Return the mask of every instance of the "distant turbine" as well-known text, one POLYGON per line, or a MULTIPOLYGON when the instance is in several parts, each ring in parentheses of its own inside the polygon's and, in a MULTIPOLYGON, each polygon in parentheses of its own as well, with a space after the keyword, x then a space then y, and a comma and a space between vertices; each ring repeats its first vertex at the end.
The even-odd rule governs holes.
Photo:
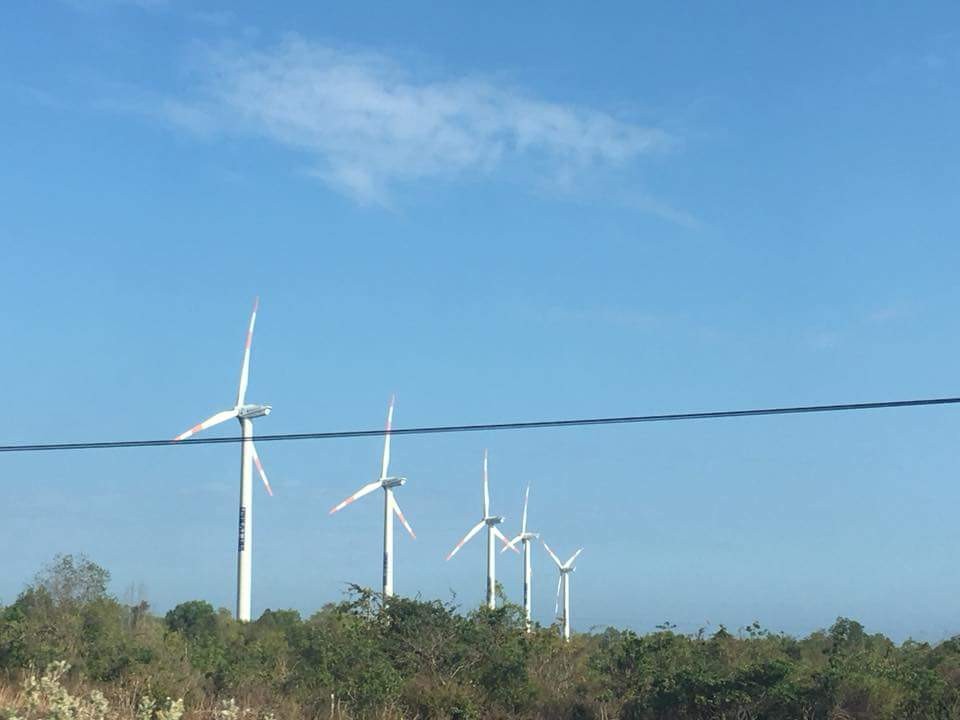
MULTIPOLYGON (((509 544, 508 540, 496 526, 504 521, 503 516, 491 516, 489 508, 488 454, 485 448, 483 463, 483 514, 480 520, 449 553, 446 560, 450 560, 459 550, 463 546, 485 526, 487 527, 487 574, 486 599, 488 608, 496 609, 495 586, 495 538, 499 538, 505 544, 509 544)), ((514 548, 514 552, 519 552, 514 548)))
POLYGON ((558 567, 560 575, 558 579, 557 596, 557 602, 555 606, 555 613, 559 612, 559 601, 561 588, 562 586, 563 594, 562 636, 565 641, 569 641, 570 637, 570 608, 569 575, 575 570, 573 563, 583 550, 583 548, 578 549, 570 558, 566 563, 562 563, 556 555, 549 547, 544 540, 543 542, 544 546, 558 567))
POLYGON ((527 532, 527 515, 530 486, 528 483, 524 498, 521 529, 520 533, 509 542, 500 552, 505 552, 508 548, 515 549, 516 542, 522 542, 523 546, 523 601, 526 629, 529 634, 531 630, 532 605, 531 592, 531 552, 530 541, 539 537, 538 533, 527 532))
POLYGON ((337 512, 358 499, 380 488, 384 489, 384 546, 382 592, 384 597, 393 596, 393 514, 395 513, 412 538, 417 538, 406 520, 393 494, 393 488, 405 485, 406 477, 390 477, 388 473, 391 447, 391 432, 395 398, 391 396, 387 414, 385 438, 380 477, 378 480, 363 486, 356 492, 330 510, 331 515, 337 512))
POLYGON ((253 419, 268 415, 272 408, 268 405, 245 404, 245 395, 248 383, 251 346, 259 301, 256 297, 250 320, 245 346, 236 405, 231 409, 218 413, 174 438, 175 441, 186 439, 201 431, 236 417, 241 425, 243 441, 241 445, 241 484, 238 533, 238 559, 236 616, 239 621, 249 621, 251 616, 251 562, 252 540, 252 473, 251 462, 255 465, 269 495, 273 493, 253 442, 253 419))

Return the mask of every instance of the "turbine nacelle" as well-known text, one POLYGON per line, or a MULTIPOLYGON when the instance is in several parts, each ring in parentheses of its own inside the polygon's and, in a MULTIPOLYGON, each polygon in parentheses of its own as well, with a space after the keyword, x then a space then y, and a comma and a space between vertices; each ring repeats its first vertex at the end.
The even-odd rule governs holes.
POLYGON ((251 419, 259 417, 263 417, 269 415, 272 410, 272 406, 268 405, 246 404, 236 408, 237 417, 241 419, 251 419))
POLYGON ((489 526, 495 526, 504 522, 505 518, 502 516, 488 516, 483 519, 484 523, 489 526))
POLYGON ((407 480, 405 477, 389 477, 381 479, 381 486, 386 489, 387 488, 391 488, 403 486, 407 480))

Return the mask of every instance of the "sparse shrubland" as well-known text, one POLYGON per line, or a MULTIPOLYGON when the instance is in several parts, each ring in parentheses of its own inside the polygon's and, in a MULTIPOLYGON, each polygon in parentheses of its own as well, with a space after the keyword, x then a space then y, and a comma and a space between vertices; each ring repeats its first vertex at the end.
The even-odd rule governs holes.
POLYGON ((355 587, 344 602, 327 606, 305 620, 296 611, 265 611, 257 621, 242 625, 202 600, 183 603, 159 618, 144 604, 123 604, 107 594, 108 573, 86 559, 60 556, 9 606, 0 608, 0 720, 240 720, 453 718, 461 720, 495 718, 665 720, 917 720, 960 719, 960 637, 936 645, 908 642, 898 645, 880 635, 870 635, 855 621, 840 619, 831 628, 800 639, 766 632, 757 624, 732 633, 681 635, 668 628, 646 635, 610 629, 561 643, 554 628, 540 628, 526 636, 518 607, 462 612, 450 603, 395 598, 384 609, 377 594, 355 587))

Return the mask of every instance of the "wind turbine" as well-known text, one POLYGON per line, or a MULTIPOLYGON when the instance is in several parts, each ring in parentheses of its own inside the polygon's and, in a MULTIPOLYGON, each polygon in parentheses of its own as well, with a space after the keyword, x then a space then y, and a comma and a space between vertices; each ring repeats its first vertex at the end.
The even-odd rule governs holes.
MULTIPOLYGON (((491 516, 489 508, 490 504, 488 474, 488 453, 485 448, 483 462, 483 515, 479 522, 469 530, 463 538, 447 556, 446 560, 450 560, 459 550, 485 526, 487 527, 487 590, 486 597, 488 609, 496 609, 495 586, 495 538, 499 538, 505 545, 510 543, 497 526, 504 521, 504 516, 491 516)), ((514 548, 514 552, 519 552, 514 548)))
POLYGON ((387 414, 385 438, 380 477, 379 479, 362 487, 356 492, 330 510, 331 515, 337 512, 358 499, 380 488, 384 489, 384 543, 382 592, 385 598, 393 595, 393 514, 395 513, 412 538, 416 539, 414 532, 406 520, 393 494, 393 488, 405 485, 406 478, 388 476, 391 447, 391 435, 392 421, 396 397, 391 396, 387 414))
POLYGON ((540 534, 527 532, 527 515, 530 487, 529 483, 525 492, 520 533, 509 542, 500 552, 505 552, 508 548, 515 549, 516 542, 522 542, 523 546, 523 603, 525 614, 526 631, 531 632, 532 603, 531 594, 531 552, 530 541, 538 538, 540 534))
POLYGON ((583 548, 578 549, 569 559, 566 563, 562 563, 556 555, 549 547, 544 540, 543 542, 544 546, 558 567, 560 575, 558 579, 557 596, 557 601, 555 607, 555 614, 559 609, 559 603, 561 588, 562 586, 563 594, 562 636, 565 641, 569 641, 570 637, 570 610, 569 575, 575 570, 573 563, 583 550, 583 548))
POLYGON ((273 493, 253 442, 253 418, 267 416, 271 411, 271 405, 245 404, 245 395, 248 383, 251 346, 259 301, 257 296, 251 315, 245 345, 236 404, 232 409, 222 411, 207 419, 174 438, 175 441, 185 440, 199 432, 234 418, 240 421, 243 440, 241 444, 241 482, 238 533, 238 560, 236 616, 239 621, 250 621, 251 605, 252 498, 252 464, 256 466, 269 496, 273 493))

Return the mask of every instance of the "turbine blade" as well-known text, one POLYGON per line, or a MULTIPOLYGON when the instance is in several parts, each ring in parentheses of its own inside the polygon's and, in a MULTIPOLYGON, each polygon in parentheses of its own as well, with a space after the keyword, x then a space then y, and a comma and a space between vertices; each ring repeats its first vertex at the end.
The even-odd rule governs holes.
POLYGON ((253 310, 251 314, 245 345, 236 405, 239 407, 244 404, 246 390, 248 385, 249 375, 249 364, 252 340, 256 318, 259 302, 259 297, 257 296, 254 303, 253 310))
POLYGON ((358 499, 382 487, 382 483, 378 480, 362 487, 356 492, 331 509, 328 513, 332 515, 358 499))
POLYGON ((391 445, 391 435, 392 423, 395 401, 395 396, 392 395, 389 403, 386 424, 386 429, 382 462, 381 479, 388 477, 388 471, 390 459, 391 445))
POLYGON ((558 582, 557 589, 555 605, 555 616, 559 616, 559 607, 561 587, 563 579, 562 572, 558 578, 558 582))
POLYGON ((571 567, 574 562, 578 556, 583 552, 583 548, 579 548, 574 554, 565 564, 564 567, 567 568, 571 567))
POLYGON ((530 484, 528 484, 525 494, 522 517, 521 532, 523 534, 525 534, 527 530, 527 514, 528 504, 530 489, 530 484))
POLYGON ((267 492, 272 498, 273 492, 267 476, 263 468, 260 458, 254 444, 251 441, 250 445, 253 461, 263 482, 267 492))
POLYGON ((459 550, 463 546, 483 528, 486 524, 484 520, 482 520, 476 524, 451 551, 446 558, 447 561, 452 558, 459 550))
POLYGON ((413 539, 416 539, 416 535, 405 518, 395 498, 391 493, 392 506, 394 511, 404 527, 413 539))
POLYGON ((508 542, 500 552, 504 552, 508 549, 515 549, 515 545, 517 542, 522 540, 523 536, 522 534, 517 536, 508 542))
POLYGON ((509 547, 515 552, 519 554, 519 550, 515 547, 510 547, 510 542, 500 530, 494 525, 492 527, 492 531, 495 536, 501 540, 505 547, 509 547))
POLYGON ((545 548, 558 567, 559 568, 564 568, 561 562, 554 552, 550 549, 546 542, 541 539, 542 542, 545 548))
POLYGON ((201 431, 236 417, 238 413, 236 409, 221 411, 184 432, 174 438, 174 441, 184 440, 201 431))
POLYGON ((484 452, 483 467, 483 518, 489 517, 489 508, 490 502, 489 493, 488 470, 488 452, 485 448, 484 452))

